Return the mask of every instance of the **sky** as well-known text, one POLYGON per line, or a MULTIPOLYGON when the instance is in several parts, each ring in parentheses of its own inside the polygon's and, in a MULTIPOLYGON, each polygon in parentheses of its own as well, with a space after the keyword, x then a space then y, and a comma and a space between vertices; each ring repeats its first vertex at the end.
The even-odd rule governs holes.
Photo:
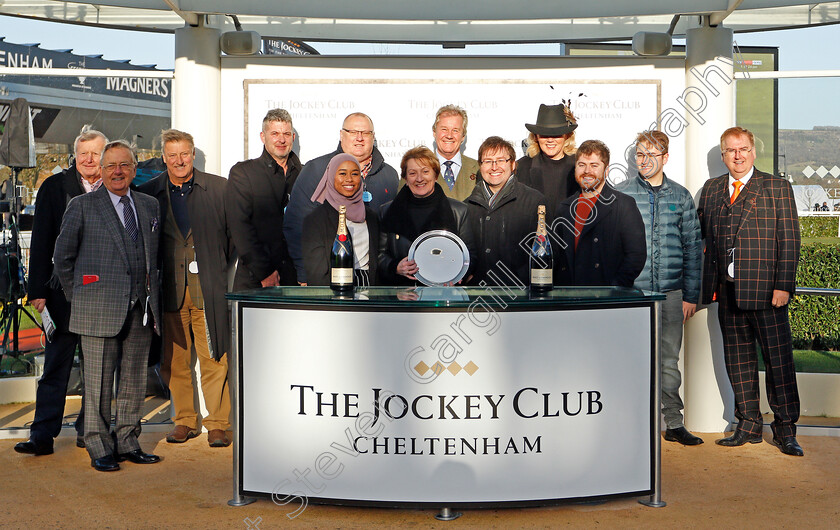
MULTIPOLYGON (((7 41, 20 44, 37 43, 48 49, 71 49, 78 54, 102 54, 105 59, 118 60, 129 59, 134 64, 154 64, 163 69, 174 69, 174 36, 170 34, 105 29, 0 16, 0 37, 5 37, 7 41)), ((840 74, 840 25, 826 26, 788 30, 735 34, 736 44, 743 46, 779 46, 779 70, 836 70, 840 74)), ((840 125, 840 108, 835 99, 840 90, 840 77, 828 79, 779 80, 779 127, 811 129, 815 125, 840 125)), ((510 53, 513 47, 471 46, 463 50, 445 50, 437 46, 413 46, 382 44, 361 44, 349 48, 347 44, 319 43, 311 44, 322 53, 353 53, 371 54, 421 53, 445 55, 510 53)), ((552 55, 558 53, 558 44, 518 45, 514 54, 552 55)))

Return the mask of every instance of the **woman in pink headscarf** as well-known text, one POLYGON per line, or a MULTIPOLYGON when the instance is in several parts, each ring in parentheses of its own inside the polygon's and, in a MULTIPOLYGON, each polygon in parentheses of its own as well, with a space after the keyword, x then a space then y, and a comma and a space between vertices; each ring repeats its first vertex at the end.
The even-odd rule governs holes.
POLYGON ((346 207, 346 223, 353 243, 354 257, 354 284, 361 287, 377 284, 377 259, 379 248, 379 225, 377 215, 365 205, 362 199, 361 169, 355 158, 351 155, 343 153, 335 156, 331 159, 321 180, 312 196, 311 200, 322 204, 304 219, 302 234, 302 249, 308 285, 325 286, 330 284, 330 253, 336 234, 338 223, 338 210, 341 205, 346 207))

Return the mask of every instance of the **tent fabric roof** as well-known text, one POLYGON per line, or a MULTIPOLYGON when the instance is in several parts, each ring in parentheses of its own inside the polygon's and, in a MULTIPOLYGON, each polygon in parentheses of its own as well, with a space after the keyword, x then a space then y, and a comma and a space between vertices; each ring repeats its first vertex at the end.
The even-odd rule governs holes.
MULTIPOLYGON (((840 22, 840 2, 811 3, 777 0, 638 0, 634 2, 610 2, 603 0, 531 0, 524 2, 457 0, 357 0, 353 2, 338 2, 334 0, 285 0, 281 2, 266 2, 262 0, 118 0, 91 2, 64 2, 48 0, 6 0, 0 3, 0 15, 12 15, 108 27, 154 31, 171 31, 205 15, 209 26, 232 30, 234 26, 225 14, 237 14, 245 30, 257 31, 260 35, 307 40, 418 43, 495 43, 564 42, 594 40, 627 39, 639 31, 666 31, 674 14, 691 15, 711 14, 726 18, 726 25, 737 31, 786 28, 840 22)), ((676 29, 676 35, 697 24, 697 16, 684 16, 676 29)))

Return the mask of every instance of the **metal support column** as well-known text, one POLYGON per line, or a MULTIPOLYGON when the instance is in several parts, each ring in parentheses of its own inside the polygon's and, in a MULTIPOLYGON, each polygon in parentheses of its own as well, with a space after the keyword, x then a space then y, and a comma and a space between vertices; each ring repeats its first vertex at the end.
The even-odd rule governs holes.
POLYGON ((233 301, 231 311, 232 319, 231 356, 229 360, 229 382, 232 410, 233 446, 233 498, 227 502, 231 506, 243 506, 253 503, 256 499, 242 495, 240 491, 241 477, 241 441, 242 433, 240 428, 241 424, 241 391, 239 383, 239 375, 241 363, 240 335, 239 302, 233 301))
POLYGON ((666 503, 662 501, 661 480, 661 444, 660 421, 661 399, 661 353, 662 301, 656 301, 653 307, 653 331, 652 335, 653 343, 653 379, 652 383, 653 389, 653 401, 651 413, 653 417, 651 434, 653 446, 653 491, 649 499, 639 501, 640 503, 650 507, 665 507, 666 503))

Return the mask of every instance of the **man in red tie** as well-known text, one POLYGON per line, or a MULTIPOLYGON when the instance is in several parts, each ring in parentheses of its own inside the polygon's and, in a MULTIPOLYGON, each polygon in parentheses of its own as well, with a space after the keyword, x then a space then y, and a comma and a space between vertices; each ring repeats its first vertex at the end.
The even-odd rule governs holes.
POLYGON ((760 343, 766 369, 767 398, 775 418, 771 426, 773 441, 785 455, 803 456, 803 451, 796 440, 796 422, 799 417, 799 402, 787 305, 795 290, 800 244, 799 223, 791 185, 784 179, 761 172, 753 167, 756 158, 754 135, 746 129, 734 126, 722 133, 720 146, 723 160, 730 173, 707 181, 702 190, 698 211, 706 247, 705 251, 702 293, 703 303, 710 304, 715 296, 719 304, 719 321, 723 335, 725 364, 735 396, 735 415, 739 423, 733 435, 715 442, 723 447, 762 442, 763 421, 759 406, 758 371, 756 340, 760 343))

